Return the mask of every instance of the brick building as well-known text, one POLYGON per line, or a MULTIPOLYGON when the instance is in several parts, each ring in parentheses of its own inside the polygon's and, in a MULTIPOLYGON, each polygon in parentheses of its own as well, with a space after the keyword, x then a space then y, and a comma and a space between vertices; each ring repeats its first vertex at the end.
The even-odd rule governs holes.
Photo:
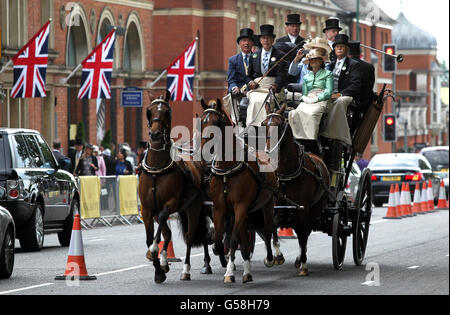
MULTIPOLYGON (((49 143, 57 137, 63 141, 63 148, 67 150, 69 139, 74 138, 74 127, 80 120, 85 123, 87 141, 97 144, 97 107, 105 111, 106 130, 111 130, 116 143, 129 142, 134 148, 139 140, 148 138, 145 107, 149 102, 149 92, 157 96, 163 93, 166 83, 164 79, 160 81, 151 89, 147 87, 181 52, 195 37, 199 36, 194 87, 195 102, 173 102, 173 125, 184 125, 192 128, 192 117, 201 113, 200 100, 222 98, 227 90, 226 74, 229 57, 237 52, 236 38, 240 28, 250 27, 258 32, 261 24, 273 24, 278 37, 286 35, 284 22, 288 13, 300 13, 302 22, 301 36, 323 36, 322 30, 328 17, 337 15, 341 20, 342 32, 350 35, 351 39, 357 39, 356 7, 354 0, 128 0, 83 0, 72 2, 57 0, 16 0, 0 0, 0 10, 2 34, 2 64, 6 63, 50 17, 53 19, 49 46, 49 66, 47 72, 47 97, 42 99, 12 99, 8 97, 12 84, 12 67, 0 75, 0 88, 6 93, 6 97, 1 99, 0 121, 2 126, 33 128, 41 131, 49 143), (114 68, 112 79, 112 99, 97 104, 96 100, 82 101, 77 99, 81 70, 66 84, 61 84, 60 80, 68 75, 106 34, 109 28, 108 24, 122 27, 122 35, 117 37, 114 68), (144 106, 140 108, 125 108, 120 105, 120 91, 127 86, 141 87, 144 92, 144 106)), ((383 44, 392 42, 392 32, 395 22, 391 19, 370 0, 362 0, 359 21, 361 43, 380 49, 383 44), (380 14, 376 20, 372 18, 368 10, 375 7, 380 14)), ((377 82, 375 90, 379 91, 384 83, 392 84, 392 76, 382 72, 381 55, 364 48, 364 59, 377 64, 376 69, 377 82)), ((366 153, 367 157, 378 152, 390 152, 391 145, 381 140, 381 128, 379 124, 366 153)), ((391 112, 390 102, 385 110, 391 112)))

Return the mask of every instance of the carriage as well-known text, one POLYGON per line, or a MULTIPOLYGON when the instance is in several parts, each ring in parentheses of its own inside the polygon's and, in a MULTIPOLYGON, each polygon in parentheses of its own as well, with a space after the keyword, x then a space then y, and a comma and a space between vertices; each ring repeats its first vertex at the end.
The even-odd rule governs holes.
MULTIPOLYGON (((392 91, 386 89, 385 85, 379 94, 374 96, 374 101, 364 114, 356 110, 357 104, 353 103, 348 109, 347 117, 352 135, 353 145, 345 148, 341 154, 342 162, 339 174, 335 179, 337 188, 333 191, 327 191, 330 200, 335 201, 326 203, 321 212, 320 219, 314 222, 313 230, 328 234, 332 239, 332 255, 333 265, 336 270, 342 270, 348 237, 352 237, 353 253, 354 264, 360 266, 363 262, 367 246, 372 209, 372 194, 371 171, 367 168, 363 171, 359 181, 356 197, 350 200, 345 192, 345 186, 349 177, 356 154, 364 152, 381 113, 387 97, 392 97, 392 91)), ((277 228, 292 228, 291 217, 294 211, 301 211, 302 205, 296 204, 286 198, 274 207, 279 216, 277 228)), ((295 107, 300 103, 295 94, 301 92, 301 86, 297 84, 288 84, 286 96, 284 103, 291 107, 295 107)), ((238 108, 238 113, 233 113, 245 127, 247 100, 242 95, 232 101, 240 105, 232 107, 235 112, 238 108)), ((281 104, 270 89, 266 101, 272 100, 276 108, 280 108, 281 104)))

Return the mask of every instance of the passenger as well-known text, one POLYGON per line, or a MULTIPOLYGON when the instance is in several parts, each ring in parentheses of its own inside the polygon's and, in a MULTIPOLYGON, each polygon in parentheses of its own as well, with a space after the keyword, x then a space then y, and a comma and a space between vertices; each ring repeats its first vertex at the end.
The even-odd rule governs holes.
MULTIPOLYGON (((330 17, 330 18, 326 20, 326 27, 322 30, 325 35, 329 45, 332 49, 334 49, 333 45, 334 45, 336 37, 342 29, 339 25, 339 19, 334 17, 330 17)), ((330 53, 330 61, 333 62, 336 60, 336 56, 334 50, 330 53)))
POLYGON ((306 151, 319 155, 320 151, 318 143, 319 129, 320 124, 323 114, 328 112, 330 104, 330 100, 333 90, 333 77, 331 72, 325 69, 325 64, 328 60, 328 52, 324 49, 312 49, 304 59, 304 63, 309 66, 310 73, 304 78, 303 87, 303 96, 300 104, 296 109, 289 112, 289 122, 295 139, 300 139, 300 141, 305 147, 306 151))
POLYGON ((278 65, 274 67, 275 63, 279 62, 283 56, 282 52, 273 47, 273 44, 276 36, 273 32, 275 26, 266 24, 260 26, 260 41, 263 48, 252 56, 249 65, 247 80, 247 85, 250 90, 247 94, 249 101, 247 112, 247 120, 246 125, 259 126, 265 120, 266 114, 263 103, 268 93, 270 87, 274 92, 279 94, 278 98, 283 100, 283 88, 285 84, 285 78, 287 74, 287 68, 286 63, 282 61, 278 65))

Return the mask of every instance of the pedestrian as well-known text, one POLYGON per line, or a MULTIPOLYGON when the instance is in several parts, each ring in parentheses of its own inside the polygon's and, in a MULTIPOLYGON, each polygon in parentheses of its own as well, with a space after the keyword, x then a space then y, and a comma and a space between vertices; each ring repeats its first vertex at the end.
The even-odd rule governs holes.
POLYGON ((122 148, 118 152, 116 156, 115 170, 115 174, 116 176, 125 175, 133 175, 133 169, 131 163, 126 159, 127 157, 127 153, 126 149, 122 148))
POLYGON ((356 157, 356 162, 359 167, 362 173, 362 171, 368 166, 369 162, 368 160, 364 159, 362 154, 360 153, 358 153, 356 157))
POLYGON ((75 176, 75 170, 77 167, 79 162, 82 157, 84 147, 83 142, 81 139, 76 139, 74 143, 74 149, 76 149, 69 152, 69 156, 71 160, 71 164, 70 173, 74 174, 75 176))
POLYGON ((53 141, 53 154, 59 165, 63 170, 70 171, 71 165, 71 160, 63 154, 61 152, 61 142, 58 138, 53 141))
POLYGON ((96 171, 96 175, 99 176, 106 176, 106 165, 103 157, 98 146, 94 145, 93 154, 97 159, 98 165, 98 170, 96 171))
POLYGON ((106 176, 114 176, 115 174, 115 158, 114 160, 111 156, 111 150, 109 149, 105 149, 102 155, 105 163, 106 169, 106 176))
POLYGON ((85 149, 82 155, 82 157, 79 161, 77 167, 74 172, 76 176, 96 176, 96 172, 98 169, 98 163, 97 159, 93 154, 93 150, 94 148, 92 144, 88 144, 85 149))

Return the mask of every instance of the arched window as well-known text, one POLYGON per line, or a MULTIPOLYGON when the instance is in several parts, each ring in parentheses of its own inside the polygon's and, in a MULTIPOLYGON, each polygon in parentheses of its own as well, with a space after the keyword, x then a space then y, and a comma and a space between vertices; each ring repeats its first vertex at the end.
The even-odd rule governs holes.
POLYGON ((142 38, 140 30, 137 25, 139 25, 137 18, 133 16, 134 17, 130 17, 127 27, 127 32, 125 36, 124 44, 123 63, 123 70, 130 72, 144 72, 144 62, 143 58, 144 54, 142 50, 142 38))

